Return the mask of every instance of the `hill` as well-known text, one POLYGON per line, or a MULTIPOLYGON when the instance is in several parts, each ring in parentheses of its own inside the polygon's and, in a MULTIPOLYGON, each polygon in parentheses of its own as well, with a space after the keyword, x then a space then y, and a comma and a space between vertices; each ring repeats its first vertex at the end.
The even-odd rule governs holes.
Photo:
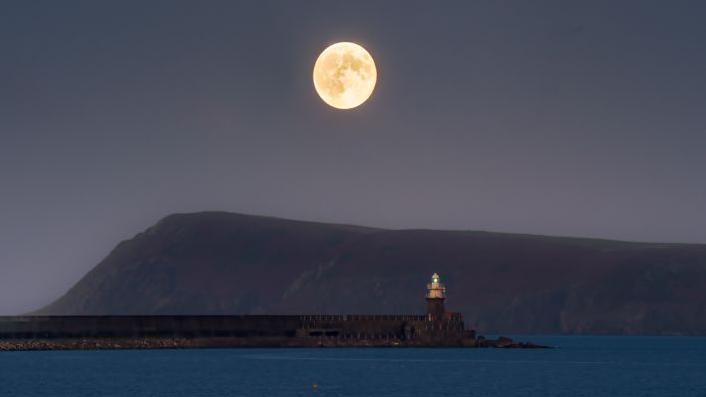
POLYGON ((465 231, 392 230, 299 221, 219 212, 170 215, 134 238, 120 243, 108 256, 59 299, 33 314, 241 314, 342 313, 421 313, 424 309, 424 286, 433 271, 441 274, 448 287, 447 308, 464 313, 467 325, 486 333, 665 334, 706 335, 706 245, 638 243, 604 240, 465 231))

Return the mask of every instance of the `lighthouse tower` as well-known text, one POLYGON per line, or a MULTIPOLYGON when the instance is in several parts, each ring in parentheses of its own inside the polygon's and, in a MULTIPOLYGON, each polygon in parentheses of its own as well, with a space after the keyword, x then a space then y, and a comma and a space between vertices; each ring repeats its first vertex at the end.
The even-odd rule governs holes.
POLYGON ((426 296, 427 306, 427 315, 432 320, 437 320, 442 319, 445 312, 444 303, 446 295, 446 287, 440 282, 440 278, 438 274, 434 273, 431 279, 431 283, 427 284, 427 292, 426 296))

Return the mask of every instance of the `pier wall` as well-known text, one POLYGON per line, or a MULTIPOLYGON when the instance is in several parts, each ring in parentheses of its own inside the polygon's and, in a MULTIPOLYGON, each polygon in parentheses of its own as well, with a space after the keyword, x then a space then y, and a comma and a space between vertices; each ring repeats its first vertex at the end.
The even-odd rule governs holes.
POLYGON ((270 346, 274 345, 291 346, 333 345, 337 346, 378 345, 463 345, 476 336, 465 330, 461 314, 447 313, 444 319, 435 320, 423 315, 247 315, 225 316, 24 316, 0 317, 0 340, 70 340, 83 339, 106 340, 157 339, 188 340, 207 340, 217 345, 221 342, 239 346, 270 346))

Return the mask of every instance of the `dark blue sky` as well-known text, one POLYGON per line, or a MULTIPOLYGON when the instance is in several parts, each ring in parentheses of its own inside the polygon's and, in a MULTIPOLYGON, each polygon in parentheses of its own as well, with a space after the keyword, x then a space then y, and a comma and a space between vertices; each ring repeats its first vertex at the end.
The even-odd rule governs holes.
POLYGON ((706 3, 699 1, 516 1, 224 2, 137 1, 3 1, 0 14, 0 315, 33 309, 60 295, 116 245, 171 212, 221 210, 387 227, 471 229, 657 241, 706 242, 706 3), (371 99, 353 112, 328 108, 315 94, 310 73, 318 52, 335 41, 357 41, 371 52, 378 66, 379 82, 371 99))

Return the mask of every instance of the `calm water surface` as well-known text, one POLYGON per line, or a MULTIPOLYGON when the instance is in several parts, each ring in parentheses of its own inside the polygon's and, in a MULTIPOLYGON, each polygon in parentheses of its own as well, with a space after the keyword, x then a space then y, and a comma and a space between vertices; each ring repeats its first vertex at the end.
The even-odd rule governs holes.
POLYGON ((560 347, 552 350, 453 349, 229 349, 207 350, 103 351, 13 352, 0 353, 0 396, 334 396, 428 396, 432 395, 479 396, 706 396, 706 338, 668 337, 543 337, 534 336, 517 338, 560 347))

